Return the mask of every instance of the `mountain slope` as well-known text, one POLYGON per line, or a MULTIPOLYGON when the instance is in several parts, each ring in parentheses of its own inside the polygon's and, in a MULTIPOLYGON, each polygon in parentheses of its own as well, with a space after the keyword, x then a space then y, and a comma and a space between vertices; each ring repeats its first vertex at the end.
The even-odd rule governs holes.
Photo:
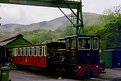
MULTIPOLYGON (((70 24, 71 27, 71 24, 70 23, 65 16, 61 17, 60 17, 50 21, 45 21, 37 23, 30 24, 28 25, 14 24, 7 24, 3 25, 0 27, 0 31, 7 31, 12 32, 17 28, 21 29, 23 31, 31 31, 41 29, 47 30, 51 30, 54 31, 58 29, 62 29, 66 27, 66 26, 70 24)), ((85 22, 87 26, 88 25, 96 24, 100 21, 98 21, 98 17, 101 16, 99 14, 91 13, 84 12, 83 15, 84 24, 85 22)), ((70 16, 69 14, 68 16, 70 16)))

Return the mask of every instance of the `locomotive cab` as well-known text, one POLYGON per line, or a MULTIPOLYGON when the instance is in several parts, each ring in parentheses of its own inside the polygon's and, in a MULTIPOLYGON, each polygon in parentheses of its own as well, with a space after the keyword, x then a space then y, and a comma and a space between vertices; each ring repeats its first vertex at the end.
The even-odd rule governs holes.
POLYGON ((97 36, 82 36, 77 35, 73 36, 70 36, 65 38, 66 42, 66 56, 65 54, 66 59, 65 62, 68 69, 69 71, 70 69, 73 70, 75 72, 77 76, 83 76, 89 74, 90 74, 89 72, 91 72, 91 74, 96 75, 100 73, 99 57, 99 37, 97 36))

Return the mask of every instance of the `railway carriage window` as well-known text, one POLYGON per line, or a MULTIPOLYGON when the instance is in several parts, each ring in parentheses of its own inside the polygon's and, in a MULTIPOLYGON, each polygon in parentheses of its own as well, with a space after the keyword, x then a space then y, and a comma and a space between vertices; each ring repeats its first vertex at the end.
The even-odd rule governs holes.
POLYGON ((26 56, 26 48, 23 48, 23 56, 26 56))
POLYGON ((30 56, 32 56, 32 48, 30 48, 30 56))
POLYGON ((22 48, 20 48, 21 54, 22 57, 24 54, 24 49, 22 48))
POLYGON ((36 52, 38 57, 39 55, 38 56, 39 48, 39 47, 36 47, 36 52))
POLYGON ((44 46, 42 46, 42 56, 44 56, 44 46))
POLYGON ((46 51, 47 47, 46 46, 42 46, 42 55, 45 56, 48 54, 46 52, 47 50, 46 51))
POLYGON ((28 56, 27 49, 26 47, 26 55, 24 56, 28 56))
POLYGON ((15 57, 16 55, 16 50, 17 49, 13 48, 14 52, 13 53, 15 57))
POLYGON ((23 48, 21 48, 21 56, 23 56, 23 48))
POLYGON ((15 48, 13 48, 13 52, 14 56, 16 56, 15 53, 16 52, 15 48))
POLYGON ((37 56, 37 47, 35 47, 34 51, 35 49, 35 56, 37 56))
POLYGON ((16 48, 16 56, 18 56, 18 48, 16 48))
POLYGON ((18 56, 18 48, 15 48, 15 52, 14 56, 18 56))
POLYGON ((22 48, 20 48, 20 56, 22 56, 22 48))
POLYGON ((39 50, 39 54, 37 55, 42 56, 42 47, 40 47, 39 50))
POLYGON ((32 46, 31 52, 31 56, 35 55, 34 54, 34 48, 32 46))
POLYGON ((72 39, 71 40, 71 49, 75 49, 76 47, 76 39, 74 38, 72 39))
POLYGON ((23 52, 22 56, 24 56, 24 49, 23 47, 23 52))
POLYGON ((18 56, 20 56, 20 48, 18 48, 18 56))
POLYGON ((45 56, 47 56, 47 47, 46 45, 44 51, 45 49, 45 56))
POLYGON ((40 54, 39 52, 40 56, 43 56, 42 49, 42 48, 41 46, 39 50, 40 50, 40 54))
POLYGON ((91 49, 91 39, 88 37, 82 37, 78 38, 78 49, 87 49, 85 50, 91 49))
POLYGON ((36 48, 32 47, 32 56, 35 56, 35 49, 36 48))
POLYGON ((36 56, 36 47, 34 47, 34 56, 36 56))
POLYGON ((99 49, 99 38, 95 37, 93 39, 93 49, 95 50, 99 49))
POLYGON ((27 55, 30 56, 30 48, 27 48, 27 55))
POLYGON ((36 49, 37 53, 37 56, 41 56, 42 54, 42 48, 41 47, 37 47, 36 49))
POLYGON ((25 47, 25 57, 27 55, 26 52, 27 51, 25 47))

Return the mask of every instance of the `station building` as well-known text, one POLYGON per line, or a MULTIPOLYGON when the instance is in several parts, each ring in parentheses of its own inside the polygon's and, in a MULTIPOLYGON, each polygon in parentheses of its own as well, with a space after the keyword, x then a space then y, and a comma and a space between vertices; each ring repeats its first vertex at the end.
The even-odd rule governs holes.
POLYGON ((119 47, 108 48, 104 50, 103 51, 103 52, 101 56, 100 57, 104 59, 105 65, 107 68, 121 68, 121 46, 119 47))
POLYGON ((31 43, 25 39, 24 40, 23 35, 19 34, 15 36, 4 40, 0 41, 0 49, 1 47, 0 52, 0 56, 4 58, 1 59, 5 59, 3 60, 7 62, 11 60, 12 60, 13 54, 13 48, 14 46, 23 45, 30 45, 31 43))

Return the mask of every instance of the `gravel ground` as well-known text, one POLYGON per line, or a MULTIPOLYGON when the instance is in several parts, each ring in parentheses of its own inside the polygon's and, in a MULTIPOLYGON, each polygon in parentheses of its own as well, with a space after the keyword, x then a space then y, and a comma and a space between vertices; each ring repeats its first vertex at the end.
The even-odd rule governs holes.
POLYGON ((43 73, 39 72, 31 71, 25 71, 15 70, 11 70, 9 73, 9 79, 12 81, 121 81, 121 69, 106 69, 105 72, 100 74, 99 76, 95 77, 82 80, 75 80, 67 78, 63 78, 59 77, 62 79, 58 79, 58 77, 45 73, 41 72, 43 73))
POLYGON ((119 68, 115 69, 117 68, 113 69, 106 69, 105 72, 107 73, 101 73, 99 77, 99 78, 107 80, 116 81, 121 81, 121 69, 119 68))

